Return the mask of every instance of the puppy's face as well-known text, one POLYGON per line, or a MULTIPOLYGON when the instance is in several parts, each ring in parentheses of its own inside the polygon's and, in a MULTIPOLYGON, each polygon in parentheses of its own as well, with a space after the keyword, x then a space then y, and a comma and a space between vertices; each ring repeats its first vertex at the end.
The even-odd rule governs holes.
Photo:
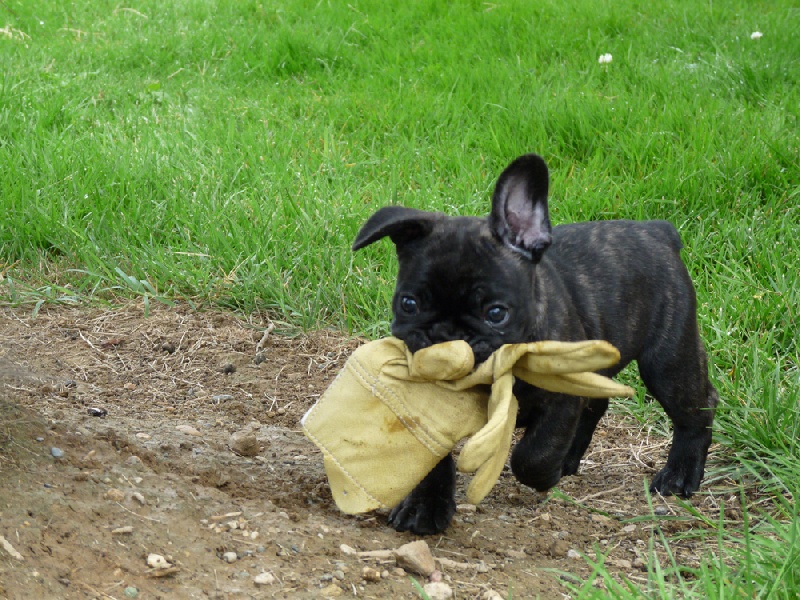
POLYGON ((547 170, 542 159, 532 154, 515 160, 500 177, 495 190, 491 215, 487 218, 453 217, 398 207, 387 207, 375 213, 360 231, 354 244, 355 250, 388 235, 396 245, 399 269, 393 304, 392 334, 405 342, 412 352, 439 342, 460 339, 471 344, 477 363, 483 361, 502 344, 529 341, 538 314, 534 291, 535 265, 550 242, 550 227, 547 208, 547 170))
POLYGON ((503 246, 491 233, 485 220, 443 217, 434 223, 428 235, 398 246, 399 270, 392 308, 393 313, 392 334, 405 342, 412 352, 437 343, 458 339, 467 341, 472 347, 477 362, 481 362, 503 344, 523 341, 532 327, 533 315, 532 292, 533 271, 527 260, 503 246))

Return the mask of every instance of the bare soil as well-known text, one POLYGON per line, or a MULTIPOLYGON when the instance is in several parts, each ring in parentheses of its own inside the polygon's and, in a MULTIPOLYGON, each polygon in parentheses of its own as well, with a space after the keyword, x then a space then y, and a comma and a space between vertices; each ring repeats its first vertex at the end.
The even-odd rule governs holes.
MULTIPOLYGON (((396 570, 393 560, 364 558, 341 551, 342 543, 360 551, 393 549, 416 538, 387 528, 385 511, 354 517, 341 514, 332 501, 318 450, 302 435, 297 422, 328 385, 359 341, 326 330, 294 337, 265 333, 271 323, 259 314, 245 319, 226 312, 197 312, 185 307, 126 306, 113 309, 45 308, 34 317, 29 309, 0 311, 0 537, 0 598, 418 598, 408 575, 396 570), (146 562, 151 553, 162 555, 171 567, 153 571, 146 562), (256 436, 256 446, 239 448, 234 434, 256 436), (378 581, 367 581, 361 572, 366 565, 384 573, 378 581), (272 574, 272 582, 258 585, 253 578, 262 573, 272 574), (225 561, 225 553, 236 552, 233 562, 225 561)), ((646 582, 650 538, 703 526, 673 499, 655 498, 648 507, 643 483, 664 463, 669 440, 649 433, 631 420, 612 413, 603 420, 578 475, 563 479, 557 491, 542 496, 518 484, 508 471, 479 507, 461 506, 446 534, 426 539, 456 599, 482 598, 490 590, 518 598, 569 598, 563 583, 590 580, 592 571, 580 554, 601 554, 617 577, 646 582)), ((719 517, 719 500, 724 497, 728 520, 741 519, 725 482, 716 482, 691 499, 695 509, 713 521, 719 517)), ((671 545, 677 561, 687 567, 697 566, 704 552, 689 536, 671 545)), ((461 495, 467 478, 458 481, 461 495)))

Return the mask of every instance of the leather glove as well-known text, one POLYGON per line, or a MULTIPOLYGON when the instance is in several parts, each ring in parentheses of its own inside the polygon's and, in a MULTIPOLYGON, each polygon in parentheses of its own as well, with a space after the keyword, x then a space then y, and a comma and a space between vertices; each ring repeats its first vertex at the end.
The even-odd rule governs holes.
POLYGON ((412 355, 403 342, 395 338, 385 338, 361 346, 353 353, 336 379, 300 422, 305 433, 322 451, 326 471, 337 506, 349 514, 396 506, 461 439, 473 434, 458 459, 458 469, 467 472, 477 471, 466 493, 469 501, 476 504, 490 491, 499 476, 509 452, 516 419, 517 402, 512 393, 514 375, 545 390, 592 397, 631 396, 634 390, 588 371, 606 367, 618 362, 619 354, 608 342, 540 342, 503 346, 475 370, 472 350, 465 341, 452 341, 425 348, 412 355), (487 399, 487 384, 492 386, 487 399))

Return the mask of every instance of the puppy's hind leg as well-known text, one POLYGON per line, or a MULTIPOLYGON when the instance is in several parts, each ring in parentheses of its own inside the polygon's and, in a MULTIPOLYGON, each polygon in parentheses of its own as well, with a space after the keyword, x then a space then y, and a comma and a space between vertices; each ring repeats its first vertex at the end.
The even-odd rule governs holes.
POLYGON ((719 395, 708 377, 706 355, 694 327, 694 340, 689 340, 687 344, 678 346, 683 352, 668 353, 654 349, 639 358, 640 374, 647 388, 663 407, 673 423, 673 438, 666 466, 658 472, 651 482, 650 491, 668 495, 674 494, 689 497, 697 490, 703 477, 708 449, 712 440, 712 425, 719 395))

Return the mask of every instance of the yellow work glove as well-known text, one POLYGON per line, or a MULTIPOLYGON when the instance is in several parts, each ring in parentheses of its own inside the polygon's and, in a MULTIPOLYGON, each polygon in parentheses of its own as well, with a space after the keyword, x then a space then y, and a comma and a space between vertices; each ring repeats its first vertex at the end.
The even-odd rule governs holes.
POLYGON ((619 353, 611 344, 601 341, 561 342, 555 341, 542 341, 530 343, 505 345, 496 351, 471 377, 485 378, 491 370, 493 383, 488 405, 488 422, 466 442, 458 458, 457 467, 460 472, 476 473, 467 489, 467 500, 476 505, 489 493, 502 471, 509 453, 515 427, 518 404, 512 390, 515 376, 541 389, 575 396, 592 397, 632 396, 633 390, 601 375, 591 372, 615 364, 619 359, 619 353))
POLYGON ((620 356, 608 342, 541 342, 504 346, 473 371, 473 351, 465 341, 445 342, 411 354, 400 339, 384 338, 359 347, 319 401, 306 413, 301 422, 305 434, 321 449, 333 496, 340 509, 350 514, 382 507, 389 508, 399 503, 462 438, 475 434, 465 446, 458 461, 459 471, 477 472, 467 491, 468 500, 476 504, 492 489, 508 457, 518 405, 511 391, 515 375, 543 389, 575 395, 600 397, 633 395, 633 390, 586 370, 611 366, 620 356), (487 384, 491 384, 491 396, 487 399, 487 384))

